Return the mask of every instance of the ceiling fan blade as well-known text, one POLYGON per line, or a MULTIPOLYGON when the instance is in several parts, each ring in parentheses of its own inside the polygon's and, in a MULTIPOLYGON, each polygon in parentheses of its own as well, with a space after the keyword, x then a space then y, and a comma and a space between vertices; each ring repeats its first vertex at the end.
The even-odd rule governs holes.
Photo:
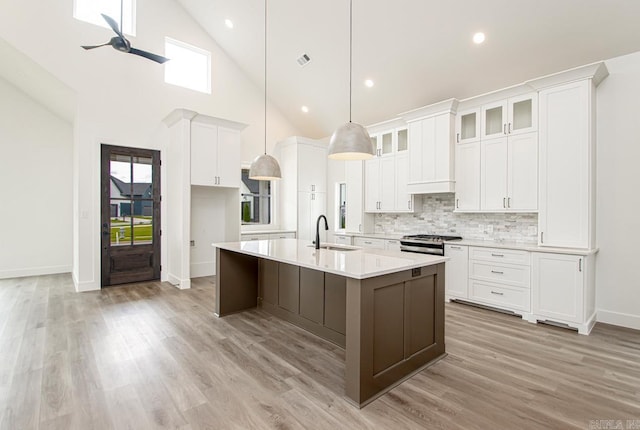
POLYGON ((101 15, 112 29, 120 38, 125 39, 124 35, 121 32, 116 21, 112 18, 104 14, 101 14, 101 15))
POLYGON ((161 64, 167 62, 165 61, 169 61, 169 59, 164 57, 141 50, 133 48, 131 48, 129 52, 131 54, 138 55, 156 62, 161 64))
POLYGON ((86 50, 94 49, 99 47, 111 45, 111 42, 108 42, 103 44, 90 46, 82 45, 81 47, 85 49, 86 50))

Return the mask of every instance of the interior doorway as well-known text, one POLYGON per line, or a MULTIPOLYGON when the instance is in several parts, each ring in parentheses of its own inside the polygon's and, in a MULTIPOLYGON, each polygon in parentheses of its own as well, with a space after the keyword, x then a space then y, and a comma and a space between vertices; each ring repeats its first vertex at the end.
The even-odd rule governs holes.
POLYGON ((127 283, 160 279, 160 151, 121 147, 102 144, 101 149, 101 273, 102 287, 127 283))

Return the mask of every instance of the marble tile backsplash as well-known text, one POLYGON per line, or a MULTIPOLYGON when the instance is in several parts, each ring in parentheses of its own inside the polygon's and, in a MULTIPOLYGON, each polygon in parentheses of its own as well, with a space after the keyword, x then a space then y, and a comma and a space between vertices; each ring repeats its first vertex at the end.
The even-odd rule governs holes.
POLYGON ((451 193, 429 195, 417 196, 416 203, 422 208, 411 214, 376 214, 375 221, 375 233, 404 234, 431 233, 435 234, 454 233, 470 240, 485 240, 508 241, 537 243, 538 213, 454 213, 455 194, 451 193))

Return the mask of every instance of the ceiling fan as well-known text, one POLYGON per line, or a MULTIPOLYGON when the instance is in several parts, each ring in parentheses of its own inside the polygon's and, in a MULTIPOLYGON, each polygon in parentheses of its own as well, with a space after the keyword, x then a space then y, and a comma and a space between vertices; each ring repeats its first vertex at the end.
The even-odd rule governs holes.
POLYGON ((88 46, 83 45, 82 48, 87 50, 110 45, 115 49, 122 52, 137 55, 151 60, 161 64, 169 60, 168 58, 145 51, 137 49, 132 47, 130 42, 126 39, 118 27, 118 25, 114 19, 104 14, 101 14, 102 16, 108 24, 117 35, 117 37, 112 37, 109 42, 100 45, 88 46))

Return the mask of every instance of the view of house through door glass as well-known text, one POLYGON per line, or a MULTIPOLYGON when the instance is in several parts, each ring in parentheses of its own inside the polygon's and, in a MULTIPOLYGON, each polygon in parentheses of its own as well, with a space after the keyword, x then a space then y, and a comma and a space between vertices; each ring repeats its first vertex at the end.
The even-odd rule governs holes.
POLYGON ((102 286, 158 279, 160 275, 160 197, 159 186, 160 160, 158 151, 102 145, 102 183, 102 286))

